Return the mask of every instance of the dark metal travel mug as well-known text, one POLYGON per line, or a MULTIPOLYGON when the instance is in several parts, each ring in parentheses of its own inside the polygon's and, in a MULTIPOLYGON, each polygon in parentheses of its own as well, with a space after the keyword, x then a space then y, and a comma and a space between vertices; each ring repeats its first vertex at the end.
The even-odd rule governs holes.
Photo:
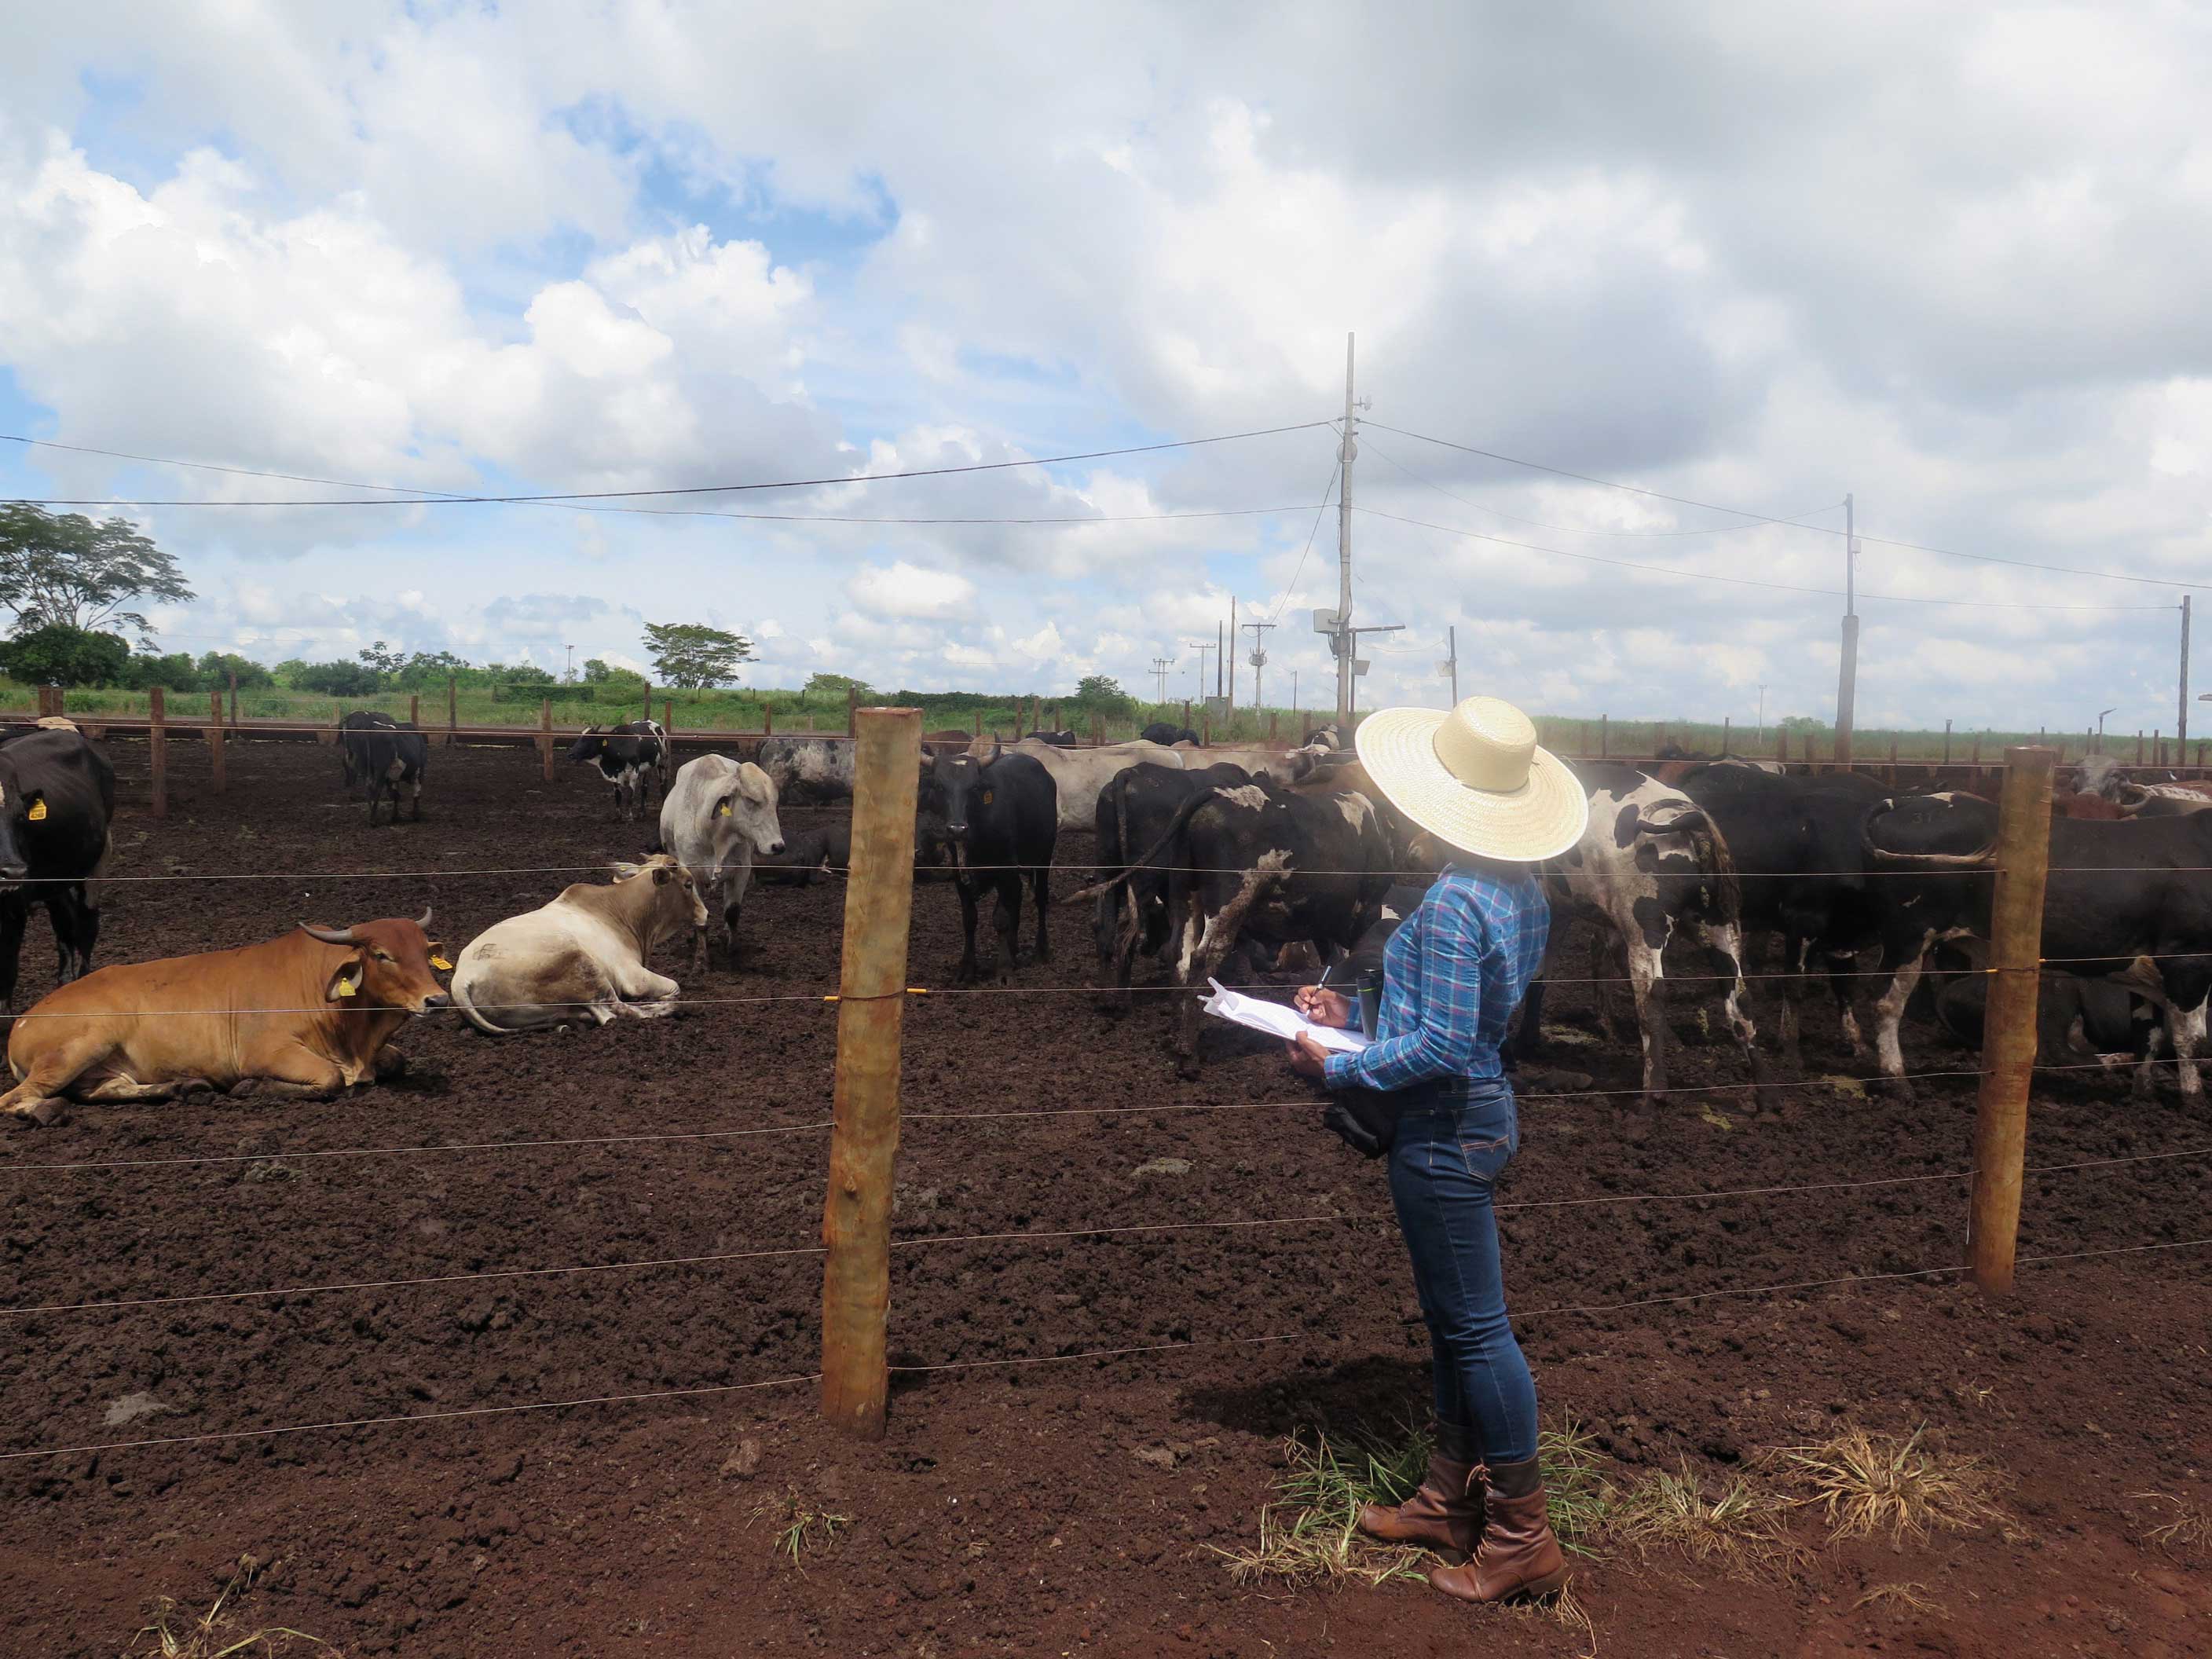
POLYGON ((1363 969, 1357 977, 1357 992, 1359 1023, 1364 1034, 1370 1042, 1376 1039, 1384 972, 1379 968, 1363 969))

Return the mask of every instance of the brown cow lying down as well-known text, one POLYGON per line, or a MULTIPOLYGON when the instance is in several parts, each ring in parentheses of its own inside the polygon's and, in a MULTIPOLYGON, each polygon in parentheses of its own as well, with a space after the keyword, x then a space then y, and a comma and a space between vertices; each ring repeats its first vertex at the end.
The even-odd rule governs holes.
POLYGON ((54 990, 15 1021, 7 1054, 17 1085, 0 1099, 0 1109, 50 1122, 64 1099, 95 1102, 167 1099, 196 1086, 228 1091, 251 1081, 272 1092, 321 1096, 397 1070, 402 1060, 386 1042, 410 1017, 448 1006, 450 1000, 435 978, 428 910, 419 921, 387 918, 337 930, 305 924, 278 939, 237 949, 103 968, 54 990))
POLYGON ((592 1018, 602 1025, 620 1015, 652 1018, 673 1012, 680 986, 647 966, 655 945, 669 937, 697 930, 702 938, 708 915, 691 872, 669 854, 659 853, 638 864, 616 863, 612 885, 573 884, 540 908, 501 921, 471 941, 459 957, 453 981, 454 1002, 476 1027, 493 1035, 592 1018))

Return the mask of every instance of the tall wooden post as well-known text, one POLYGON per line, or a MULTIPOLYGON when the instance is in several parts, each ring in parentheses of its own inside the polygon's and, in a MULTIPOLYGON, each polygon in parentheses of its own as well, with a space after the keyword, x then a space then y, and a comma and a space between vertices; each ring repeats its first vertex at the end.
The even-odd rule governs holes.
POLYGON ((823 1234, 825 1246, 822 1351, 822 1407, 828 1421, 861 1439, 881 1439, 886 1425, 890 1223, 899 1127, 900 1059, 912 894, 921 727, 919 708, 868 708, 857 717, 850 878, 846 890, 831 1138, 823 1234))
POLYGON ((1272 710, 1268 711, 1267 731, 1267 740, 1272 744, 1278 740, 1278 726, 1279 711, 1272 710))
POLYGON ((410 694, 410 703, 409 722, 411 726, 420 729, 420 693, 410 694))
POLYGON ((2054 753, 2045 747, 2008 747, 2000 804, 1992 902, 1991 951, 1969 1221, 1969 1253, 1974 1280, 1985 1292, 2002 1293, 2011 1291, 2021 1194, 2029 1091, 2036 1052, 2041 927, 2048 864, 2054 753))
POLYGON ((165 689, 157 684, 149 690, 149 732, 151 806, 150 814, 155 820, 167 817, 167 747, 165 689))
POLYGON ((2141 767, 2144 762, 2143 732, 2139 728, 2136 739, 2135 764, 2141 767))
POLYGON ((1210 729, 1210 716, 1203 714, 1200 717, 1199 744, 1201 748, 1210 746, 1211 738, 1210 729))
POLYGON ((764 703, 763 707, 763 736, 772 736, 774 732, 773 720, 773 705, 764 703))
POLYGON ((651 687, 648 682, 643 688, 640 720, 648 722, 652 720, 652 703, 651 687))
POLYGON ((1038 722, 1039 698, 1033 694, 1029 700, 1030 710, 1029 724, 1027 731, 1035 731, 1039 729, 1038 722))
POLYGON ((1945 724, 1942 757, 1944 763, 1948 764, 1951 758, 1951 742, 1953 722, 1951 719, 1947 718, 1945 724))
POLYGON ((538 744, 540 748, 543 781, 550 782, 554 777, 551 705, 550 697, 541 698, 541 724, 538 744))
POLYGON ((449 671, 448 682, 448 733, 457 732, 458 726, 457 698, 457 676, 449 671))
POLYGON ((227 774, 222 691, 214 689, 210 693, 210 717, 208 731, 213 793, 219 795, 227 792, 227 774))
POLYGON ((1724 715, 1720 747, 1720 752, 1723 757, 1729 753, 1731 738, 1730 735, 1732 717, 1724 715))
POLYGON ((1190 728, 1191 709, 1190 700, 1185 699, 1182 704, 1182 728, 1187 730, 1190 728))

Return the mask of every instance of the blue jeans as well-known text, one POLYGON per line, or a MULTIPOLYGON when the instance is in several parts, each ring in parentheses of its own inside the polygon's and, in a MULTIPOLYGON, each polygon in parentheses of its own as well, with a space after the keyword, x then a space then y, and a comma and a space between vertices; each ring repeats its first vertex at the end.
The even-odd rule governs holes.
POLYGON ((1411 1259, 1419 1300, 1432 1341, 1435 1407, 1438 1425, 1471 1429, 1487 1462, 1521 1462, 1537 1455, 1537 1402, 1532 1375, 1510 1326, 1493 1201, 1495 1182, 1519 1146, 1517 1116, 1511 1091, 1503 1080, 1454 1079, 1425 1083, 1408 1090, 1390 1153, 1389 1184, 1411 1259))

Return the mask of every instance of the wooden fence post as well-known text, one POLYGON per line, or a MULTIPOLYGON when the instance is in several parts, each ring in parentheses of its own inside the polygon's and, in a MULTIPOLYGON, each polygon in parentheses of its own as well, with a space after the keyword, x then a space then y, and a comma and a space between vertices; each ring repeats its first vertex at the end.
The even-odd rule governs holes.
POLYGON ((208 733, 212 777, 212 792, 219 795, 226 793, 227 775, 222 692, 218 690, 210 691, 210 717, 208 733))
POLYGON ((1951 740, 1953 722, 1951 719, 1947 718, 1945 725, 1942 755, 1942 762, 1947 764, 1951 761, 1951 740))
POLYGON ((650 683, 643 686, 641 714, 641 720, 650 722, 652 719, 652 697, 650 683))
POLYGON ((457 676, 449 671, 448 682, 448 733, 457 732, 458 725, 457 702, 457 676))
POLYGON ((974 736, 978 738, 981 736, 983 728, 983 714, 980 706, 975 710, 974 723, 974 736))
POLYGON ((1731 739, 1731 717, 1724 715, 1721 738, 1720 752, 1723 757, 1729 753, 1731 739))
POLYGON ((919 708, 869 708, 857 715, 850 878, 846 890, 829 1170, 823 1230, 825 1250, 822 1331, 822 1408, 826 1420, 861 1439, 881 1439, 885 1429, 890 1215, 898 1137, 901 1047, 911 908, 921 715, 919 708))
POLYGON ((2008 747, 2000 803, 1992 902, 1991 951, 1969 1220, 1969 1254, 1974 1280, 1984 1292, 2008 1293, 2013 1286, 2015 1249, 2021 1198, 2029 1091, 2036 1052, 2041 927, 2048 864, 2054 753, 2045 747, 2008 747))
POLYGON ((2152 744, 2152 765, 2162 768, 2166 764, 2161 729, 2154 729, 2152 744))
POLYGON ((420 729, 420 699, 419 693, 410 694, 409 722, 411 726, 420 729))
POLYGON ((1185 699, 1182 704, 1182 728, 1187 730, 1190 728, 1191 709, 1190 700, 1185 699))
POLYGON ((773 705, 763 703, 763 730, 764 737, 773 735, 773 705))
POLYGON ((1893 732, 1890 746, 1889 761, 1893 772, 1899 759, 1899 735, 1893 732))
POLYGON ((1103 712, 1094 712, 1092 719, 1092 736, 1094 747, 1105 747, 1104 719, 1103 712))
POLYGON ((541 733, 538 741, 541 755, 543 781, 551 782, 554 775, 551 705, 550 697, 541 698, 541 733))
POLYGON ((2144 748, 2142 730, 2139 729, 2136 739, 2135 764, 2139 767, 2144 763, 2144 748))
POLYGON ((1270 710, 1267 718, 1267 740, 1271 744, 1278 740, 1278 722, 1279 715, 1277 711, 1270 710))
POLYGON ((1199 732, 1199 744, 1201 748, 1209 746, 1211 742, 1210 731, 1210 716, 1201 714, 1199 732))
POLYGON ((167 817, 167 747, 165 689, 157 684, 149 690, 149 729, 151 815, 155 820, 167 817))
POLYGON ((1976 733, 1973 738, 1971 750, 1971 762, 1978 767, 1980 763, 1981 734, 1976 733))

